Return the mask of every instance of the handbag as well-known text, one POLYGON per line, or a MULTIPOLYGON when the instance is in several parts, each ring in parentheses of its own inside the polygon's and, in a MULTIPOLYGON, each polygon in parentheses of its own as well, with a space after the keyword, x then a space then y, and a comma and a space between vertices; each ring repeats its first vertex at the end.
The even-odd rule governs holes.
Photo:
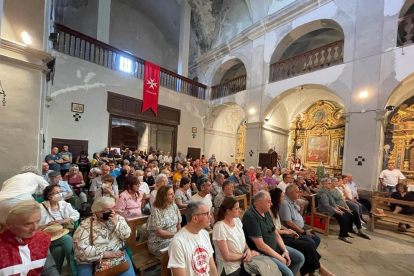
MULTIPOLYGON (((71 220, 61 225, 64 229, 68 229, 69 231, 70 232, 74 230, 75 226, 75 222, 71 219, 71 220)), ((56 220, 52 214, 50 212, 44 203, 41 203, 45 209, 52 218, 54 220, 56 220)))
MULTIPOLYGON (((121 256, 123 257, 117 258, 102 259, 99 261, 94 262, 95 266, 95 276, 110 276, 119 274, 129 269, 130 265, 125 256, 121 256)), ((92 216, 91 220, 90 231, 90 245, 93 246, 93 222, 94 218, 92 216)))

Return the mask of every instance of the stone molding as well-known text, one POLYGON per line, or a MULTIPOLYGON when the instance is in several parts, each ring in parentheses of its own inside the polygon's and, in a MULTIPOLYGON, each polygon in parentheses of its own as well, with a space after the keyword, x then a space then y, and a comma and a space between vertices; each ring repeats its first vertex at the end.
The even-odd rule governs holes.
POLYGON ((241 47, 266 34, 266 33, 278 28, 306 14, 311 11, 332 1, 333 0, 297 0, 272 14, 265 17, 261 20, 253 24, 226 42, 205 53, 198 57, 194 63, 189 68, 190 72, 194 72, 197 68, 205 66, 228 54, 232 51, 241 47))
POLYGON ((246 130, 256 130, 260 129, 268 131, 274 133, 280 134, 284 136, 289 136, 289 130, 284 129, 273 125, 268 123, 256 122, 252 122, 254 123, 247 123, 246 126, 246 130))
POLYGON ((34 48, 28 47, 22 44, 5 39, 1 39, 0 48, 1 50, 5 50, 0 55, 0 59, 1 61, 35 70, 41 71, 46 74, 49 70, 45 63, 53 59, 53 56, 50 54, 34 48), (27 61, 7 54, 7 51, 16 53, 24 56, 35 61, 27 61))
POLYGON ((236 138, 237 134, 233 134, 228 132, 224 132, 222 131, 216 130, 209 128, 204 128, 205 135, 206 134, 215 135, 219 136, 232 138, 236 138))

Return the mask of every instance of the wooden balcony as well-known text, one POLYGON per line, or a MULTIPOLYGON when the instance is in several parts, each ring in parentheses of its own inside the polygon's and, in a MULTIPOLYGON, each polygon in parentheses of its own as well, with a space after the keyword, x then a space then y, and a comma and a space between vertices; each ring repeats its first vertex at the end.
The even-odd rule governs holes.
POLYGON ((406 16, 399 19, 398 30, 398 46, 406 46, 414 43, 414 14, 411 14, 406 16))
MULTIPOLYGON (((53 49, 59 52, 97 64, 113 70, 120 71, 140 79, 144 79, 145 64, 145 60, 141 59, 126 52, 78 32, 59 24, 55 23, 54 27, 57 34, 57 39, 53 45, 53 49)), ((160 72, 160 85, 168 89, 172 90, 201 99, 206 99, 206 86, 161 67, 160 72)))
POLYGON ((339 64, 343 63, 343 55, 344 41, 343 39, 317 48, 288 58, 271 64, 269 82, 274 82, 294 77, 300 75, 324 69, 339 64))
POLYGON ((241 91, 246 90, 246 79, 247 75, 245 74, 232 79, 231 79, 224 83, 216 85, 211 87, 211 100, 217 99, 223 97, 231 95, 241 91))

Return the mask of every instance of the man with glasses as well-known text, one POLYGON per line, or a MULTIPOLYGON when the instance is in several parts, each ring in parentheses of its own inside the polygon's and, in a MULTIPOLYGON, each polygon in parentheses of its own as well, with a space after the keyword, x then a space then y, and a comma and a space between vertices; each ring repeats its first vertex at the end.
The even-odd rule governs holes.
POLYGON ((254 203, 245 213, 242 218, 243 228, 247 244, 249 248, 269 257, 276 263, 283 276, 292 276, 297 275, 305 260, 303 254, 296 250, 285 245, 281 237, 277 231, 272 218, 269 212, 272 205, 270 194, 265 191, 259 191, 254 197, 254 203))
POLYGON ((286 188, 288 185, 293 183, 293 176, 290 174, 287 173, 283 174, 283 181, 278 184, 277 187, 278 188, 282 190, 284 193, 286 190, 286 188))
POLYGON ((215 266, 213 255, 214 251, 211 245, 209 234, 204 228, 208 227, 211 216, 209 207, 200 202, 190 202, 187 207, 185 213, 187 224, 178 232, 174 236, 168 248, 169 257, 168 268, 171 269, 174 276, 194 276, 203 275, 218 276, 216 265, 215 266))

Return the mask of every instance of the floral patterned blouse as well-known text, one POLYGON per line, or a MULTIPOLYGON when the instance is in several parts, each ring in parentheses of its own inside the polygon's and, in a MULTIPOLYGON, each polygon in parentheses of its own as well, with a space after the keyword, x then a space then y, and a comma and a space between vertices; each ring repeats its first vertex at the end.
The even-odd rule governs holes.
POLYGON ((152 207, 151 214, 148 219, 147 223, 148 237, 148 248, 151 253, 158 258, 160 258, 161 254, 160 250, 169 246, 171 239, 165 239, 158 236, 155 233, 157 229, 160 229, 175 233, 178 231, 177 224, 181 223, 182 219, 180 212, 176 204, 172 203, 168 209, 163 209, 152 207))

